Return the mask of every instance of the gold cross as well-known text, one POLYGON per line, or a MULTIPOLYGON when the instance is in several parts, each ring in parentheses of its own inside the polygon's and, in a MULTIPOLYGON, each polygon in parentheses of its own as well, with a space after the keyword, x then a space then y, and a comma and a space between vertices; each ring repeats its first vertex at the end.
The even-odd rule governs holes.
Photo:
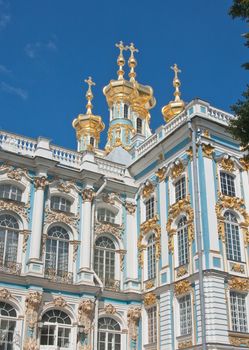
POLYGON ((177 64, 173 64, 175 65, 170 67, 174 72, 175 74, 175 78, 178 78, 178 73, 181 73, 181 71, 178 67, 177 64))
POLYGON ((135 49, 134 43, 131 43, 129 47, 128 45, 128 49, 130 50, 132 57, 134 54, 134 52, 139 52, 139 51, 136 47, 135 49))
POLYGON ((84 80, 84 83, 85 81, 88 85, 88 88, 91 89, 91 86, 95 86, 96 85, 95 82, 92 81, 92 77, 90 75, 89 78, 84 80))
POLYGON ((123 45, 123 41, 120 41, 119 44, 115 44, 116 47, 120 49, 120 55, 122 55, 124 50, 127 50, 128 48, 128 47, 123 45))

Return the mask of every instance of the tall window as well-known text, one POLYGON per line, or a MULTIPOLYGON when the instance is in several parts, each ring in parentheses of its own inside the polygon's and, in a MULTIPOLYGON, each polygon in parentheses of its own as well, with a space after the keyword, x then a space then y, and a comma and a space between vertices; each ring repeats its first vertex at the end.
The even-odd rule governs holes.
POLYGON ((22 192, 20 189, 13 185, 7 184, 3 184, 1 185, 0 186, 0 198, 13 200, 16 201, 21 201, 22 193, 22 192))
POLYGON ((96 273, 102 281, 105 286, 108 287, 114 287, 115 285, 115 246, 113 242, 110 238, 103 236, 97 239, 95 244, 94 267, 96 273))
POLYGON ((177 227, 178 247, 178 260, 179 266, 187 264, 189 259, 189 255, 188 238, 188 230, 187 221, 186 217, 182 217, 179 221, 177 227))
POLYGON ((13 267, 13 263, 16 263, 17 259, 18 246, 19 226, 17 220, 11 215, 7 214, 4 214, 0 215, 0 266, 8 268, 12 268, 13 267))
POLYGON ((155 234, 153 234, 149 237, 147 247, 147 252, 148 270, 148 279, 152 279, 155 278, 156 274, 156 255, 155 238, 155 234))
POLYGON ((181 336, 191 334, 192 332, 192 320, 191 303, 191 299, 190 295, 185 295, 179 299, 180 319, 180 334, 181 336))
POLYGON ((102 208, 98 210, 98 214, 97 215, 98 221, 104 222, 108 222, 113 223, 115 222, 115 214, 111 211, 107 209, 103 208, 102 208))
POLYGON ((99 319, 98 324, 98 350, 121 350, 121 331, 120 326, 114 319, 106 317, 103 317, 99 319))
POLYGON ((14 348, 14 334, 16 326, 16 321, 17 317, 16 310, 9 304, 4 302, 0 302, 0 349, 3 350, 13 350, 14 348))
POLYGON ((128 117, 128 105, 126 104, 124 104, 124 118, 127 119, 128 117))
POLYGON ((56 275, 60 277, 64 277, 66 272, 68 271, 68 266, 69 244, 69 233, 63 227, 59 226, 55 226, 48 230, 48 236, 46 242, 46 251, 45 264, 45 268, 47 272, 56 275))
POLYGON ((137 118, 136 123, 136 129, 137 133, 142 134, 142 120, 139 118, 137 118))
POLYGON ((183 177, 179 179, 175 184, 175 200, 178 201, 186 197, 186 181, 185 177, 183 177))
POLYGON ((51 207, 52 209, 66 212, 70 212, 71 202, 65 198, 60 196, 53 196, 51 199, 51 207))
POLYGON ((94 138, 92 137, 90 137, 90 145, 94 147, 94 138))
POLYGON ((234 176, 231 175, 224 172, 220 172, 220 174, 221 190, 222 194, 229 196, 235 196, 235 189, 234 176))
POLYGON ((248 332, 247 321, 246 299, 246 295, 244 294, 231 291, 230 294, 230 302, 231 312, 232 330, 238 332, 248 332))
POLYGON ((154 306, 147 309, 148 325, 148 342, 149 344, 156 343, 157 341, 157 310, 156 306, 154 306))
POLYGON ((43 315, 42 320, 43 325, 41 331, 40 341, 41 349, 66 349, 73 348, 71 340, 71 320, 69 316, 64 312, 60 310, 54 309, 50 310, 43 315))
POLYGON ((149 198, 145 203, 146 211, 146 220, 148 220, 154 217, 155 213, 155 205, 154 201, 155 203, 154 197, 149 198))
POLYGON ((228 211, 224 214, 225 222, 225 231, 226 247, 227 259, 240 262, 241 260, 241 253, 240 242, 239 231, 239 227, 236 216, 232 213, 232 212, 228 211))

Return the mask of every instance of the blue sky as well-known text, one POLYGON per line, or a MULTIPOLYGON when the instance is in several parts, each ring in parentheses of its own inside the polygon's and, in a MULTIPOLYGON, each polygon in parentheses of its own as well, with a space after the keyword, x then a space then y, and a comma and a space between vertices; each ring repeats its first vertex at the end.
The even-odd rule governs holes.
MULTIPOLYGON (((151 112, 151 126, 153 130, 164 123, 161 113, 161 107, 171 99, 173 91, 172 84, 173 73, 169 67, 176 62, 182 70, 181 76, 182 86, 182 97, 186 102, 198 97, 210 102, 213 106, 229 111, 231 106, 240 96, 248 81, 248 73, 240 65, 247 60, 248 52, 241 36, 247 29, 245 23, 239 20, 232 20, 227 14, 232 1, 224 0, 156 0, 152 1, 144 0, 114 0, 76 0, 72 1, 60 0, 0 0, 0 128, 6 130, 32 137, 45 136, 52 139, 53 143, 70 148, 76 148, 75 134, 70 122, 79 114, 85 111, 85 92, 84 79, 91 75, 96 83, 94 90, 94 112, 102 116, 108 130, 108 109, 102 89, 111 79, 115 79, 117 70, 116 61, 118 52, 114 44, 122 39, 126 45, 133 41, 139 50, 137 57, 137 81, 153 87, 157 105, 151 112)), ((103 132, 101 147, 105 145, 106 136, 103 132)))

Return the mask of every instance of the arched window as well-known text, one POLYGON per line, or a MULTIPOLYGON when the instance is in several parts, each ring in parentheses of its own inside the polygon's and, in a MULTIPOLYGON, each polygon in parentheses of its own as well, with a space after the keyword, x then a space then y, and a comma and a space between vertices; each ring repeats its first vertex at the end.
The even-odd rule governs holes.
POLYGON ((148 279, 152 279, 156 277, 156 255, 155 238, 155 234, 153 234, 149 237, 147 247, 147 253, 148 271, 148 279))
POLYGON ((178 247, 178 260, 179 266, 187 264, 189 259, 189 255, 188 238, 188 232, 187 221, 186 217, 182 217, 179 221, 177 227, 178 247))
POLYGON ((98 209, 97 217, 98 221, 104 222, 108 222, 113 223, 115 222, 115 214, 111 211, 107 209, 103 208, 99 208, 101 209, 98 209))
POLYGON ((95 137, 90 137, 90 145, 94 147, 94 140, 95 142, 94 138, 95 137))
POLYGON ((60 310, 54 309, 50 310, 43 315, 42 320, 43 325, 41 331, 40 341, 41 349, 65 349, 69 348, 72 349, 73 347, 71 339, 71 320, 69 316, 64 312, 60 310))
POLYGON ((16 321, 17 317, 16 310, 9 304, 4 302, 0 302, 0 349, 3 350, 13 350, 14 346, 14 334, 16 326, 16 321))
MULTIPOLYGON (((17 259, 19 230, 19 225, 16 219, 12 215, 6 214, 2 214, 0 217, 0 265, 2 268, 11 269, 18 268, 16 263, 17 259)), ((17 270, 14 272, 18 272, 17 270)))
POLYGON ((126 104, 124 104, 124 118, 127 119, 128 117, 128 105, 126 104))
POLYGON ((60 196, 52 196, 51 201, 51 209, 56 210, 67 212, 70 212, 71 204, 71 202, 65 198, 60 196))
POLYGON ((13 200, 16 201, 21 201, 22 193, 22 191, 17 187, 13 185, 9 184, 3 184, 1 185, 0 186, 0 198, 13 200))
POLYGON ((136 124, 136 129, 137 133, 142 134, 142 119, 138 118, 137 117, 136 124))
POLYGON ((116 283, 115 278, 115 247, 114 243, 110 238, 103 236, 97 239, 95 243, 94 266, 95 271, 96 273, 102 281, 105 286, 108 287, 114 288, 116 283))
POLYGON ((106 317, 103 317, 99 319, 98 324, 98 350, 121 350, 121 331, 120 326, 114 319, 106 317))
POLYGON ((63 277, 67 274, 68 268, 69 243, 69 234, 67 230, 60 226, 55 226, 50 228, 48 232, 48 236, 46 242, 46 249, 45 266, 46 274, 54 275, 56 276, 63 277))
POLYGON ((228 211, 224 214, 225 224, 225 231, 226 247, 227 259, 240 262, 241 260, 241 253, 240 242, 239 231, 239 227, 236 216, 232 213, 232 212, 228 211))

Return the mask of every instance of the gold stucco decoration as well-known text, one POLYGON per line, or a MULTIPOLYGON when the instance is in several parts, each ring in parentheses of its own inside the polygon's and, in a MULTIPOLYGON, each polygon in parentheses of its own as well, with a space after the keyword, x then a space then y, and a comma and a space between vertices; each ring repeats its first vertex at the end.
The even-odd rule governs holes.
POLYGON ((230 335, 229 338, 230 344, 234 345, 235 346, 244 346, 249 347, 249 336, 247 335, 242 337, 238 336, 234 336, 230 335))
POLYGON ((143 253, 146 248, 146 246, 143 242, 144 238, 148 233, 153 232, 155 235, 156 258, 157 261, 160 257, 161 253, 161 241, 160 243, 161 237, 161 228, 159 224, 158 223, 158 219, 159 221, 158 215, 155 215, 154 217, 146 221, 140 225, 140 233, 138 241, 138 258, 140 266, 143 267, 144 261, 143 253))
POLYGON ((46 224, 50 224, 56 222, 62 222, 75 228, 76 228, 79 221, 79 215, 73 215, 73 216, 66 214, 68 213, 57 212, 46 208, 45 211, 45 222, 46 224))
POLYGON ((236 290, 242 292, 248 292, 249 290, 249 280, 248 278, 244 278, 234 277, 233 278, 229 280, 228 284, 230 289, 236 290))
POLYGON ((134 215, 136 210, 136 205, 134 203, 126 201, 125 203, 125 207, 127 211, 130 215, 134 215))
POLYGON ((119 226, 113 225, 110 223, 96 223, 95 225, 95 229, 94 231, 96 235, 102 234, 105 233, 109 233, 113 235, 117 238, 120 239, 123 232, 123 226, 119 226))
POLYGON ((86 201, 92 202, 93 199, 95 194, 94 190, 90 188, 87 188, 82 191, 82 196, 83 202, 88 202, 86 201))
POLYGON ((155 174, 158 178, 159 182, 161 182, 165 180, 166 176, 166 171, 167 171, 166 167, 161 167, 163 168, 159 168, 155 174))
POLYGON ((245 270, 244 265, 237 263, 232 263, 231 266, 232 271, 234 271, 240 273, 245 273, 245 270))
POLYGON ((33 292, 29 292, 28 296, 27 296, 25 301, 26 309, 26 319, 28 323, 29 327, 33 329, 38 320, 38 313, 41 303, 42 299, 42 295, 40 292, 36 291, 31 291, 33 292))
POLYGON ((215 148, 210 144, 202 144, 201 147, 202 145, 203 156, 208 158, 212 158, 213 154, 215 148))
POLYGON ((149 198, 154 191, 154 186, 151 181, 147 180, 144 185, 142 189, 142 195, 145 199, 149 198))
POLYGON ((188 272, 186 268, 187 267, 182 266, 178 268, 177 271, 177 277, 181 277, 187 274, 188 272))
POLYGON ((156 294, 152 293, 148 293, 144 295, 144 305, 148 307, 149 306, 155 305, 156 303, 156 294))
POLYGON ((112 315, 116 313, 116 308, 111 304, 106 305, 104 308, 104 312, 105 310, 106 314, 110 314, 112 315))
POLYGON ((171 170, 171 176, 174 180, 175 179, 180 176, 182 175, 180 174, 182 174, 184 170, 184 166, 182 162, 180 161, 176 161, 174 165, 171 170))
POLYGON ((39 345, 38 347, 37 340, 35 338, 27 337, 29 338, 25 338, 27 339, 25 340, 23 349, 26 350, 39 350, 39 345))
POLYGON ((42 177, 34 177, 34 178, 33 182, 36 190, 41 189, 41 190, 45 190, 45 188, 49 183, 49 182, 45 176, 40 176, 42 177))
POLYGON ((175 284, 174 289, 176 296, 179 296, 186 293, 190 292, 191 288, 191 283, 187 280, 185 279, 180 281, 175 284))
POLYGON ((2 300, 6 300, 10 299, 11 295, 10 291, 8 289, 4 288, 0 289, 0 299, 2 300))
POLYGON ((94 312, 95 305, 93 301, 89 299, 85 300, 82 300, 79 305, 78 310, 78 317, 79 325, 84 327, 84 333, 87 334, 89 333, 92 327, 93 316, 94 312))
POLYGON ((193 345, 192 340, 188 340, 180 342, 178 344, 178 349, 184 349, 192 346, 193 345))
POLYGON ((241 165, 243 168, 243 170, 248 171, 249 169, 249 161, 248 157, 242 157, 244 158, 240 158, 240 160, 239 160, 241 165))
POLYGON ((221 168, 229 172, 234 172, 235 170, 235 162, 229 157, 223 157, 219 163, 221 168))
POLYGON ((55 307, 62 307, 62 308, 66 306, 66 304, 67 304, 65 300, 62 296, 58 296, 54 298, 53 303, 55 307))
POLYGON ((22 217, 29 221, 29 220, 27 209, 30 207, 27 205, 22 204, 24 203, 18 202, 12 202, 7 200, 1 199, 0 202, 0 210, 12 211, 18 214, 22 217))

